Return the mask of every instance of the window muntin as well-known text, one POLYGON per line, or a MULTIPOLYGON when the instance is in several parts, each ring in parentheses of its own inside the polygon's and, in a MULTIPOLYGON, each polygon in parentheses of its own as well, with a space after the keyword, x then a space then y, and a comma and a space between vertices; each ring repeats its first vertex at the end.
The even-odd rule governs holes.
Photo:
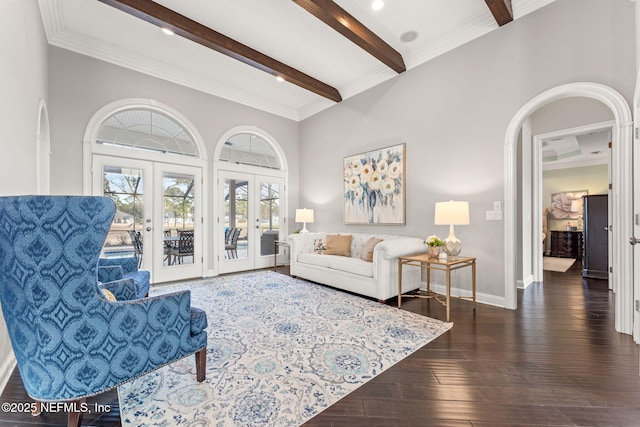
POLYGON ((229 138, 224 144, 219 157, 220 161, 238 164, 255 166, 270 169, 280 170, 281 166, 276 153, 268 142, 258 135, 251 133, 238 133, 229 138))
POLYGON ((186 129, 169 116, 155 110, 142 108, 130 108, 113 114, 103 121, 98 131, 96 143, 109 145, 176 155, 198 157, 198 150, 195 141, 186 129))

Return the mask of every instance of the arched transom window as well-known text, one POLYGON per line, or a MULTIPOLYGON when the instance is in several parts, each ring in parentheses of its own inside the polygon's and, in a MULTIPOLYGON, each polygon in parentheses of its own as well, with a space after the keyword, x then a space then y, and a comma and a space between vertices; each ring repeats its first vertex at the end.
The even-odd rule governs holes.
POLYGON ((97 139, 97 144, 109 145, 156 152, 196 157, 198 156, 197 146, 191 134, 181 125, 172 118, 158 111, 144 108, 133 108, 119 111, 107 117, 101 125, 98 132, 97 139))
POLYGON ((228 162, 236 164, 256 166, 264 168, 280 170, 281 166, 278 157, 270 144, 260 136, 252 133, 238 133, 228 138, 221 150, 219 158, 221 162, 228 162))

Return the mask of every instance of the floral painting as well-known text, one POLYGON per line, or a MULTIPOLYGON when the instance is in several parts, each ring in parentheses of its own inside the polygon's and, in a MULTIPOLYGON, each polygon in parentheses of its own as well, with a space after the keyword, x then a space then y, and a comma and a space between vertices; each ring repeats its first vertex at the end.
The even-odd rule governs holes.
POLYGON ((405 225, 405 143, 344 158, 344 223, 349 224, 388 224, 405 225))
POLYGON ((550 210, 552 219, 578 219, 583 214, 582 209, 582 197, 589 194, 587 190, 582 190, 580 191, 576 191, 556 193, 551 193, 551 208, 550 210), (580 202, 577 204, 578 210, 574 211, 572 209, 572 202, 576 201, 580 202))

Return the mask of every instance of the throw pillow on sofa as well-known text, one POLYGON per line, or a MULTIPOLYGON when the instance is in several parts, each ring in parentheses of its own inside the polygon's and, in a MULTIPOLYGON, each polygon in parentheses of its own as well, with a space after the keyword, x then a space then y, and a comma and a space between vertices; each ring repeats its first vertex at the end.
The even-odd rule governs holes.
POLYGON ((323 239, 315 239, 313 244, 314 250, 312 251, 316 254, 324 254, 325 250, 326 250, 325 243, 323 239))
POLYGON ((330 255, 337 255, 349 257, 351 254, 351 235, 328 235, 326 239, 325 246, 325 254, 330 255))
POLYGON ((360 255, 360 259, 367 262, 373 262, 373 252, 376 245, 384 240, 372 237, 364 244, 361 250, 360 255))

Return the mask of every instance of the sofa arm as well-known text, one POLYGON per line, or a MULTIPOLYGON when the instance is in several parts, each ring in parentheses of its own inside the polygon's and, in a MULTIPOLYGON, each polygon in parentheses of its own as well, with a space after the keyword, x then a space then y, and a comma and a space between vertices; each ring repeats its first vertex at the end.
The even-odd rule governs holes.
POLYGON ((374 251, 374 263, 377 256, 387 260, 393 259, 402 256, 411 255, 421 253, 426 251, 426 247, 423 240, 419 238, 414 238, 409 237, 405 238, 386 240, 377 245, 374 251))

